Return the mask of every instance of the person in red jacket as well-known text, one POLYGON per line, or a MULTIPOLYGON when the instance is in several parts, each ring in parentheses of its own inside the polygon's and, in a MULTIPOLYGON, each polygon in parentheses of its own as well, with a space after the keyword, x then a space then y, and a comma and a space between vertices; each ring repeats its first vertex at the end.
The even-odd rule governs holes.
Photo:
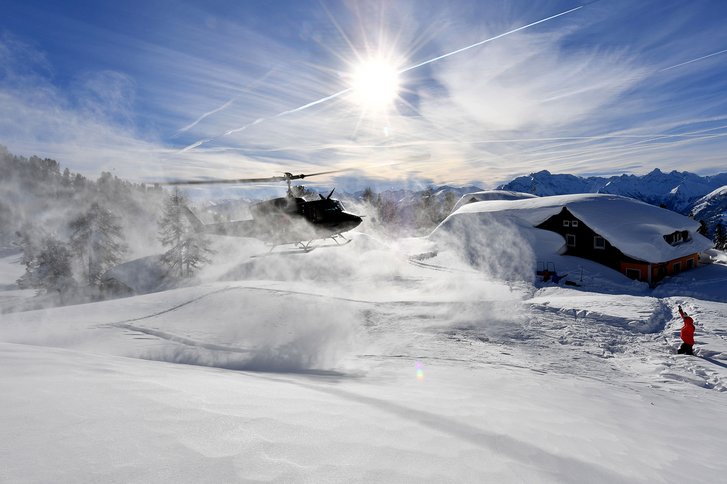
POLYGON ((694 336, 695 328, 693 320, 688 314, 684 312, 681 306, 678 306, 679 313, 683 320, 684 324, 680 332, 680 336, 683 342, 678 350, 678 354, 682 354, 693 355, 694 336))

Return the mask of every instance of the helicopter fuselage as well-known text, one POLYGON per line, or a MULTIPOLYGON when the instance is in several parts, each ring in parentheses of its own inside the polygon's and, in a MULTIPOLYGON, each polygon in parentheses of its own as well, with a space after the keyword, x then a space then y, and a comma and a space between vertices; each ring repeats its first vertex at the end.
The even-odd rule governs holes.
POLYGON ((203 225, 204 231, 213 234, 256 238, 277 245, 322 239, 336 236, 353 229, 362 222, 362 217, 345 211, 340 201, 329 198, 308 201, 302 198, 287 196, 256 203, 250 209, 253 219, 203 225))
POLYGON ((331 198, 335 187, 326 198, 320 194, 320 200, 308 200, 294 196, 291 185, 291 181, 313 176, 335 173, 341 170, 335 170, 319 173, 294 175, 288 171, 282 176, 263 178, 204 180, 181 180, 165 182, 165 184, 174 186, 185 185, 256 183, 284 181, 288 184, 287 196, 259 202, 251 207, 252 219, 220 223, 204 224, 187 208, 185 212, 197 231, 221 235, 256 238, 275 245, 293 243, 307 249, 311 241, 318 239, 332 238, 338 243, 336 237, 358 226, 362 221, 361 217, 345 211, 340 201, 331 198))

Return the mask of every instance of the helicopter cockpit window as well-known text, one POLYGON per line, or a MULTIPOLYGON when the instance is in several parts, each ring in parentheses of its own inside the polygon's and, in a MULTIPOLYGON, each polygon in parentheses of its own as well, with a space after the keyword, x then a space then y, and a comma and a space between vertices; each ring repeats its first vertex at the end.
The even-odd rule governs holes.
POLYGON ((328 200, 324 208, 326 212, 336 212, 344 210, 340 202, 336 200, 328 200))

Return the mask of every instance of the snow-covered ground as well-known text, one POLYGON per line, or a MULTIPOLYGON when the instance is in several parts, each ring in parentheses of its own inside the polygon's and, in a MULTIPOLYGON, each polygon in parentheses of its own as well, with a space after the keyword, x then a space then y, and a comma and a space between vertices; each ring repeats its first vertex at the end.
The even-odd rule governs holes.
MULTIPOLYGON (((552 256, 552 262, 579 287, 523 282, 473 269, 445 247, 434 250, 428 241, 413 238, 393 246, 361 233, 341 248, 319 248, 309 253, 249 257, 259 247, 228 238, 218 246, 217 262, 203 271, 198 285, 98 303, 0 314, 0 482, 231 482, 243 480, 298 482, 477 482, 578 483, 724 481, 727 476, 722 450, 727 442, 727 265, 712 264, 687 272, 652 290, 597 264, 567 256, 552 256), (696 320, 696 357, 675 355, 681 321, 675 309, 680 303, 696 320)), ((18 294, 12 283, 22 272, 17 254, 2 254, 0 270, 0 309, 14 307, 33 292, 18 294)))
POLYGON ((25 266, 21 264, 22 253, 15 249, 0 249, 0 312, 6 311, 19 310, 25 308, 26 303, 31 300, 37 291, 30 289, 19 289, 16 282, 25 272, 25 266))

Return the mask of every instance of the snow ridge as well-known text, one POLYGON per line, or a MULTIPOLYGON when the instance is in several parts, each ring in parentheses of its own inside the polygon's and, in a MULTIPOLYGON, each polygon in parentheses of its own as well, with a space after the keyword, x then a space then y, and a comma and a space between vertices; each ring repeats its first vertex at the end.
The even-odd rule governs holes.
POLYGON ((515 178, 510 182, 499 186, 498 189, 525 192, 541 196, 583 193, 605 193, 635 198, 654 205, 664 204, 668 208, 683 214, 688 214, 698 199, 727 184, 727 172, 704 177, 688 172, 673 171, 668 173, 656 169, 645 175, 624 175, 608 177, 583 177, 567 174, 552 174, 546 170, 515 178))

